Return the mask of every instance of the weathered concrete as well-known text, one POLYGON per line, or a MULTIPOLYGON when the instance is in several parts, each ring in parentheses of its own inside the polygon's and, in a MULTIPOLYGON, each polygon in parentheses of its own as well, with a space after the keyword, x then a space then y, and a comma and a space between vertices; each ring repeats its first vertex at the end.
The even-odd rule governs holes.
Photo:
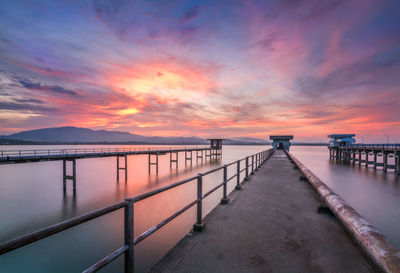
POLYGON ((232 201, 226 205, 220 205, 205 218, 206 230, 202 233, 196 233, 190 234, 180 241, 150 272, 288 272, 373 272, 371 268, 335 218, 331 216, 316 213, 320 204, 319 199, 308 182, 300 181, 301 172, 293 167, 285 154, 281 151, 277 151, 244 186, 241 191, 237 191, 228 198, 232 201))

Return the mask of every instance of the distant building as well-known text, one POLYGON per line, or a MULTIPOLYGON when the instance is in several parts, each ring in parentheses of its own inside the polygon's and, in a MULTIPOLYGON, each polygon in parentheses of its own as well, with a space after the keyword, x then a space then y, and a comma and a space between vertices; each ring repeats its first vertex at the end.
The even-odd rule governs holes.
POLYGON ((289 151, 290 145, 291 145, 290 140, 294 139, 293 138, 293 135, 278 135, 276 136, 270 136, 270 139, 273 140, 272 147, 273 145, 274 150, 280 149, 284 149, 288 151, 289 151))
POLYGON ((332 134, 327 136, 330 138, 329 145, 331 147, 345 147, 350 145, 355 142, 356 142, 355 138, 355 134, 332 134))

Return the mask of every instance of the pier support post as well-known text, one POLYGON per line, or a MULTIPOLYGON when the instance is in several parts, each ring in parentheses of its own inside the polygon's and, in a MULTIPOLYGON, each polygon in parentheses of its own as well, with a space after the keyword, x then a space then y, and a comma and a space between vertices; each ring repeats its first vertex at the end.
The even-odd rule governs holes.
POLYGON ((237 163, 237 183, 235 188, 236 190, 240 190, 241 189, 240 182, 240 160, 238 160, 237 163))
POLYGON ((362 154, 360 150, 358 152, 359 156, 357 157, 359 157, 358 161, 358 165, 361 166, 362 156, 362 154))
POLYGON ((200 159, 199 158, 203 161, 203 150, 196 150, 196 160, 200 159), (200 151, 200 156, 199 154, 200 151))
POLYGON ((204 230, 205 226, 205 225, 202 221, 202 198, 203 200, 202 191, 202 174, 198 174, 197 183, 197 197, 198 201, 197 206, 197 218, 196 222, 193 227, 193 230, 197 232, 201 232, 204 230))
POLYGON ((116 159, 117 161, 117 181, 119 181, 119 176, 120 170, 123 170, 125 173, 125 181, 127 181, 127 155, 121 155, 123 156, 117 155, 116 159), (125 163, 124 167, 120 167, 120 157, 123 157, 125 162, 125 163))
POLYGON ((373 167, 376 171, 377 165, 377 152, 374 151, 374 165, 373 167))
POLYGON ((398 153, 396 153, 395 156, 396 172, 398 174, 400 174, 400 154, 398 153))
POLYGON ((208 156, 211 160, 211 149, 207 149, 206 151, 205 149, 205 158, 206 160, 208 156))
POLYGON ((221 204, 225 204, 229 203, 229 199, 227 197, 227 167, 228 166, 224 165, 223 172, 223 179, 224 183, 223 186, 223 198, 221 200, 221 204))
POLYGON ((66 160, 63 160, 63 191, 66 192, 66 160))
POLYGON ((246 157, 245 160, 245 168, 246 166, 245 171, 245 176, 244 180, 246 181, 250 180, 248 179, 249 173, 249 157, 246 157))
POLYGON ((125 201, 129 204, 124 209, 124 243, 126 247, 127 245, 127 251, 125 252, 124 267, 124 272, 127 273, 133 273, 134 271, 134 203, 133 199, 125 199, 125 201))
POLYGON ((387 163, 388 159, 388 155, 384 152, 383 155, 383 169, 386 173, 387 171, 387 165, 388 165, 387 163))
POLYGON ((365 164, 366 168, 368 168, 369 158, 369 153, 370 152, 366 151, 366 160, 365 158, 366 166, 365 164))
POLYGON ((187 165, 187 161, 190 160, 190 165, 192 165, 192 150, 188 151, 185 151, 185 165, 187 165), (190 154, 190 157, 188 157, 188 154, 190 154))
POLYGON ((154 162, 151 161, 151 155, 153 154, 149 153, 148 156, 148 171, 150 174, 151 170, 151 165, 155 165, 156 167, 156 173, 158 173, 158 159, 159 153, 157 152, 155 153, 154 153, 156 161, 154 162))
POLYGON ((67 180, 72 180, 73 184, 73 191, 75 194, 76 190, 76 159, 63 159, 63 191, 66 192, 66 184, 67 180), (72 163, 72 175, 68 175, 67 172, 67 161, 73 162, 72 163))
POLYGON ((172 164, 175 163, 175 168, 178 168, 178 152, 170 152, 170 169, 172 169, 172 164), (175 154, 175 160, 172 155, 175 154))

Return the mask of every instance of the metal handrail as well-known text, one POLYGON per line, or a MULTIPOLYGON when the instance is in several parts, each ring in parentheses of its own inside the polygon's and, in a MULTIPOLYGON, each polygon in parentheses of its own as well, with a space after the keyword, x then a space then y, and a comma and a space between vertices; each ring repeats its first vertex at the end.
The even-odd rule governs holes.
POLYGON ((158 189, 142 194, 132 198, 128 198, 123 201, 87 214, 76 217, 12 240, 0 244, 0 255, 47 237, 112 212, 124 208, 124 234, 125 240, 124 245, 111 253, 84 271, 83 273, 96 272, 116 259, 123 254, 125 254, 125 273, 132 273, 134 260, 133 251, 134 246, 142 241, 180 215, 192 207, 197 204, 197 220, 195 225, 203 226, 202 219, 202 200, 218 189, 223 186, 223 200, 227 198, 227 183, 237 176, 237 187, 240 187, 240 174, 246 169, 245 180, 247 180, 250 166, 252 171, 257 168, 271 156, 273 149, 269 149, 230 163, 199 174, 158 189), (197 198, 173 214, 154 226, 148 229, 136 238, 134 238, 134 203, 135 203, 194 180, 197 180, 197 198), (204 194, 202 192, 202 180, 204 176, 218 171, 223 169, 223 182, 219 184, 204 194), (227 167, 237 163, 237 171, 231 177, 227 178, 227 167), (240 169, 240 162, 246 160, 245 168, 240 169), (251 164, 249 164, 249 158, 253 158, 251 164))

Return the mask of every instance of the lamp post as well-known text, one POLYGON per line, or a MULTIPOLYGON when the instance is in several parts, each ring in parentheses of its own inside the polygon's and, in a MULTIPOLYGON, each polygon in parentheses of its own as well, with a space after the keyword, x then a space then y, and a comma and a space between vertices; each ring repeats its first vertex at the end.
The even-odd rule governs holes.
POLYGON ((389 144, 389 135, 387 134, 384 135, 387 137, 387 144, 389 144))

